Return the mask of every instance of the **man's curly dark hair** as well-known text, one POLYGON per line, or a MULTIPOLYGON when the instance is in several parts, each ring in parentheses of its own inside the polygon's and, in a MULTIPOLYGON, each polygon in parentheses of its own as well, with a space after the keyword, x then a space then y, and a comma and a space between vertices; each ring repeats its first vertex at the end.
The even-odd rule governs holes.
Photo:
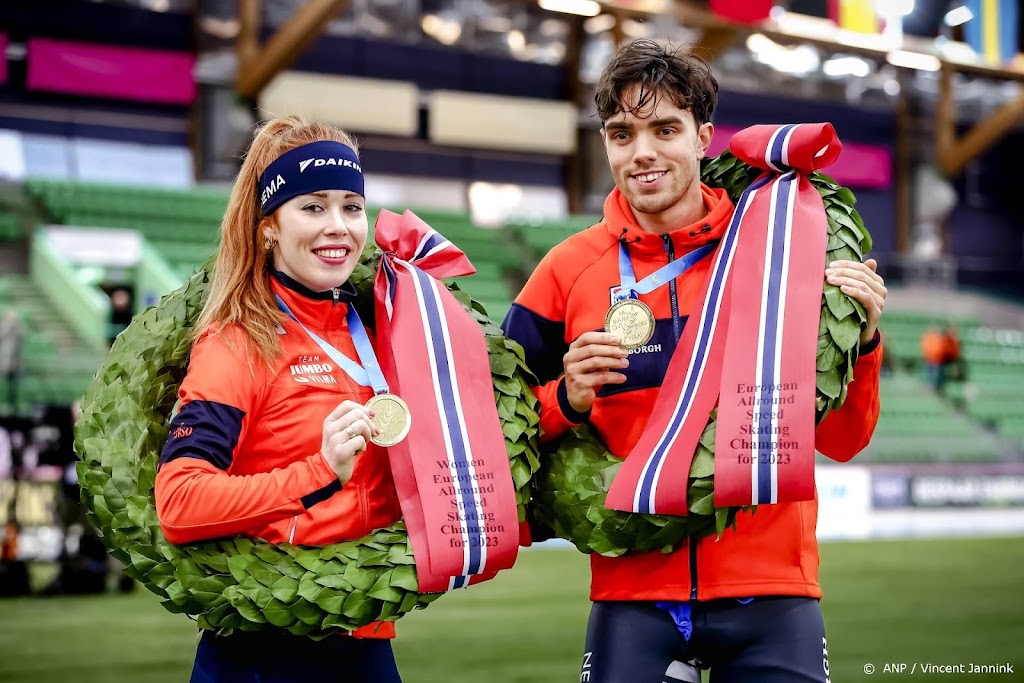
POLYGON ((606 67, 596 86, 595 99, 598 115, 603 123, 623 111, 643 116, 645 112, 654 112, 659 97, 666 96, 680 109, 690 110, 698 126, 710 121, 716 103, 719 86, 707 62, 682 48, 669 45, 665 46, 651 39, 638 39, 621 47, 606 67), (623 101, 626 93, 633 85, 638 87, 634 102, 623 101))

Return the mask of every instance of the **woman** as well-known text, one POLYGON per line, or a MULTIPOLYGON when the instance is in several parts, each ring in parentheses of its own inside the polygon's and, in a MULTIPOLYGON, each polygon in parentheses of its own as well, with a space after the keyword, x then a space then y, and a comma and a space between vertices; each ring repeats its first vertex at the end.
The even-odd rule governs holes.
MULTIPOLYGON (((231 193, 210 294, 197 326, 188 372, 180 390, 180 410, 172 421, 156 481, 157 510, 166 538, 179 544, 242 534, 276 543, 326 545, 361 536, 399 520, 400 511, 385 450, 370 441, 377 433, 365 404, 374 395, 373 380, 363 369, 373 345, 350 306, 356 291, 348 282, 368 237, 362 170, 351 138, 341 131, 292 116, 271 120, 257 132, 231 193)), ((193 669, 192 681, 306 681, 329 676, 331 680, 385 683, 400 681, 389 640, 395 635, 393 623, 371 624, 352 633, 315 641, 273 631, 219 636, 204 630, 193 669)))

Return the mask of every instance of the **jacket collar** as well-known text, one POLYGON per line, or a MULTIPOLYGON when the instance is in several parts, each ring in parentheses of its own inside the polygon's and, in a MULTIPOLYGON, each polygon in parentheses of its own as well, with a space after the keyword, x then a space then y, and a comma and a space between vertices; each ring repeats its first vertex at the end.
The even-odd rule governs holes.
POLYGON ((339 292, 337 305, 334 299, 334 290, 319 292, 313 291, 287 275, 272 268, 268 268, 270 275, 270 283, 272 291, 281 298, 303 325, 315 331, 325 331, 332 328, 347 327, 346 318, 348 305, 356 299, 357 292, 353 284, 347 281, 338 288, 339 292))
MULTIPOLYGON (((279 283, 286 288, 305 298, 315 300, 326 300, 334 302, 334 289, 319 292, 313 291, 284 273, 270 267, 268 269, 272 277, 279 283)), ((339 300, 348 303, 355 300, 357 293, 355 287, 349 280, 339 286, 339 300)))
MULTIPOLYGON (((708 187, 702 183, 700 187, 707 214, 703 219, 688 225, 680 226, 668 233, 677 255, 687 253, 714 240, 721 239, 732 217, 733 204, 724 189, 708 187)), ((640 227, 626 199, 616 187, 607 197, 604 206, 604 213, 607 230, 617 240, 626 240, 631 253, 665 253, 664 240, 661 236, 646 231, 640 227)))

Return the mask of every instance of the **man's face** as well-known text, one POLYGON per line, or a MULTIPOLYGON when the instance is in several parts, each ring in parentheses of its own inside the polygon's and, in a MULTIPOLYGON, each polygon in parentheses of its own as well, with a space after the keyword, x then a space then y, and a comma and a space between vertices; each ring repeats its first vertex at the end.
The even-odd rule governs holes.
MULTIPOLYGON (((602 133, 614 182, 636 212, 648 214, 662 214, 671 210, 692 194, 699 197, 699 163, 704 157, 713 133, 713 127, 709 122, 697 127, 691 111, 678 108, 667 94, 658 92, 656 108, 647 103, 640 112, 621 112, 604 122, 602 133)), ((634 110, 639 88, 635 86, 625 92, 624 102, 634 110)))

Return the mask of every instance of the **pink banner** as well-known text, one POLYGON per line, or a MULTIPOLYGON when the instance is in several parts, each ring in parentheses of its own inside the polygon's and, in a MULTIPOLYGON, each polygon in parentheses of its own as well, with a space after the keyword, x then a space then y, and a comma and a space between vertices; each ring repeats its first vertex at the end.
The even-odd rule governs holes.
MULTIPOLYGON (((886 188, 892 184, 892 152, 885 146, 843 142, 842 156, 825 172, 839 183, 852 188, 886 188)), ((733 135, 742 129, 736 127, 724 125, 715 127, 715 133, 709 151, 709 155, 716 156, 729 147, 729 142, 733 135)))
POLYGON ((7 60, 6 53, 8 40, 6 34, 0 33, 0 84, 6 83, 7 79, 7 60))
POLYGON ((140 101, 189 105, 196 99, 196 86, 193 76, 195 56, 187 53, 78 43, 38 38, 31 38, 28 43, 28 62, 27 85, 29 89, 140 101))

